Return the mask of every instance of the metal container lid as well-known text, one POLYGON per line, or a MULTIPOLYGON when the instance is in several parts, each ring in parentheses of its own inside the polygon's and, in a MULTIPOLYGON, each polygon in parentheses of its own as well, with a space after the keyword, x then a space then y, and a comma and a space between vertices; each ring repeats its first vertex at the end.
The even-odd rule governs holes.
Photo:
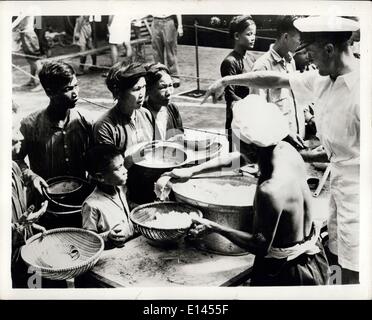
POLYGON ((224 176, 222 177, 210 177, 193 179, 180 183, 174 183, 172 189, 176 197, 188 203, 203 207, 209 207, 213 206, 231 208, 252 207, 256 188, 256 178, 245 176, 224 176))

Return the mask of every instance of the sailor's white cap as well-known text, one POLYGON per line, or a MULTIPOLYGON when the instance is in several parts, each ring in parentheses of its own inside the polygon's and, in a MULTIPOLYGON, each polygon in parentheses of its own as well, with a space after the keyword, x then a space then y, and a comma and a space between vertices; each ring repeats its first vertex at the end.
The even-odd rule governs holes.
POLYGON ((357 31, 359 28, 359 23, 351 19, 353 17, 347 18, 340 17, 334 16, 311 16, 304 18, 299 18, 294 21, 294 25, 301 33, 301 39, 302 43, 296 50, 297 52, 301 50, 314 42, 321 39, 326 40, 332 39, 333 41, 342 42, 347 41, 351 36, 353 31, 357 31))
POLYGON ((350 32, 358 30, 359 26, 358 22, 354 21, 350 19, 341 17, 333 16, 312 16, 304 18, 299 18, 294 21, 294 25, 299 31, 304 32, 350 32))

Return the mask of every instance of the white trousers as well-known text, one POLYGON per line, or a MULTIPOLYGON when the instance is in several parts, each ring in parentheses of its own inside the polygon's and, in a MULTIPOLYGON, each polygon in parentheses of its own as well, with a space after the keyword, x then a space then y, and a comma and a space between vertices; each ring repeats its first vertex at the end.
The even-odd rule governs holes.
POLYGON ((329 248, 332 253, 338 256, 338 263, 344 268, 354 271, 359 271, 359 238, 360 234, 359 219, 359 198, 360 194, 359 183, 359 179, 360 165, 353 165, 345 166, 331 163, 331 187, 330 210, 330 215, 328 221, 329 244, 329 248))

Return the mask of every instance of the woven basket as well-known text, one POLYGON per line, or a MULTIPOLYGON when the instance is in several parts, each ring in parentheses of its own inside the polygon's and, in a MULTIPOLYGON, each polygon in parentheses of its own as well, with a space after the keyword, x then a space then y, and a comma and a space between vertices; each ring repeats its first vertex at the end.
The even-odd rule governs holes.
POLYGON ((152 241, 161 243, 168 242, 176 242, 184 237, 187 233, 191 226, 183 228, 167 229, 152 227, 145 225, 146 222, 154 219, 153 215, 149 214, 149 208, 155 208, 157 212, 163 214, 167 214, 172 211, 181 212, 185 212, 189 214, 193 212, 197 214, 201 217, 202 215, 201 211, 189 205, 181 203, 168 201, 164 202, 156 202, 142 205, 135 208, 130 214, 130 218, 133 223, 135 227, 143 236, 152 241))
POLYGON ((21 253, 22 258, 26 263, 34 268, 36 272, 46 278, 54 280, 64 280, 73 278, 91 269, 97 262, 104 248, 104 243, 102 238, 97 234, 91 231, 77 228, 61 228, 48 230, 44 235, 38 234, 30 238, 22 248, 21 253))

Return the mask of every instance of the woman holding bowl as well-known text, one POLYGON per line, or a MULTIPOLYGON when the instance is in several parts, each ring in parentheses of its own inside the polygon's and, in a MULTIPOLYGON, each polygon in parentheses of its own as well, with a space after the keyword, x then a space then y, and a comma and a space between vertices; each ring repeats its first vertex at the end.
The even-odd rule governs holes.
POLYGON ((128 170, 128 188, 131 194, 135 196, 138 185, 135 182, 135 172, 130 169, 133 164, 133 159, 132 154, 142 145, 152 141, 154 138, 154 132, 153 121, 151 112, 143 107, 146 95, 146 82, 145 77, 147 72, 143 65, 137 63, 126 65, 125 62, 119 62, 110 69, 106 80, 106 84, 116 102, 115 106, 102 115, 95 124, 93 128, 95 144, 109 144, 113 145, 125 155, 125 165, 128 170))

